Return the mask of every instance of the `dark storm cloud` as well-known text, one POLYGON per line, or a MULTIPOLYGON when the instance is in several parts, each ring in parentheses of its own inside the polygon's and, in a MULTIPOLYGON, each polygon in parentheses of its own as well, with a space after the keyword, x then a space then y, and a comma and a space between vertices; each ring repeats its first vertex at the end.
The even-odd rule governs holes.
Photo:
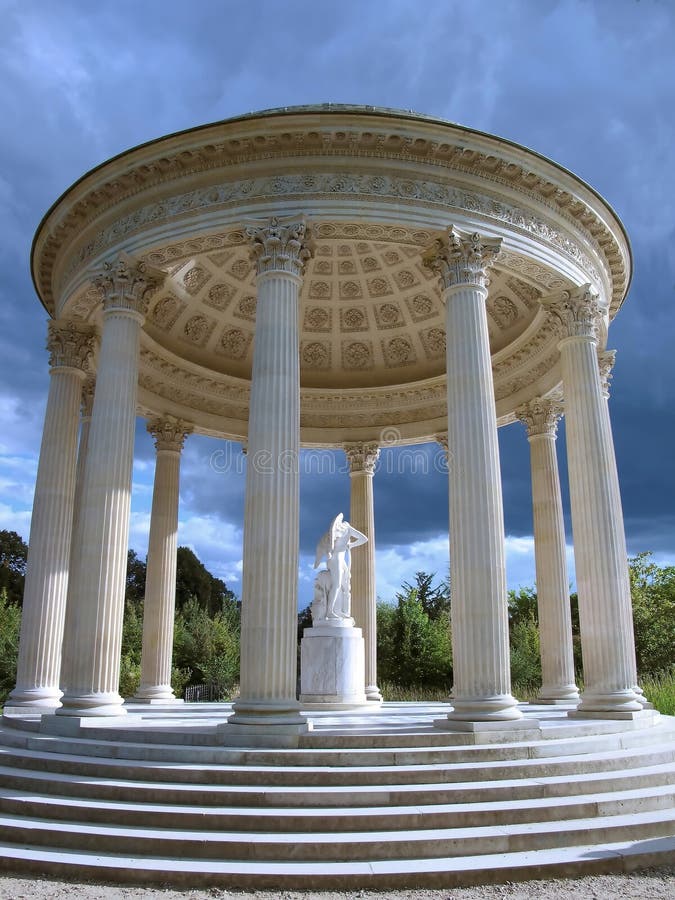
MULTIPOLYGON (((675 6, 667 0, 494 0, 477 5, 439 0, 421 5, 415 0, 261 1, 252 6, 226 0, 185 3, 169 0, 59 0, 0 0, 0 108, 4 129, 0 150, 0 391, 5 432, 11 427, 12 444, 36 454, 46 389, 45 314, 34 295, 28 271, 28 254, 33 231, 52 200, 87 169, 128 147, 172 131, 255 109, 314 102, 355 102, 414 109, 498 134, 531 147, 573 170, 605 195, 623 218, 635 251, 635 276, 628 299, 610 331, 609 345, 619 349, 611 405, 630 548, 675 553, 673 446, 675 427, 675 259, 674 246, 675 198, 673 166, 675 89, 675 6)), ((435 536, 447 529, 447 484, 441 473, 392 472, 381 465, 375 482, 378 546, 397 545, 435 536)), ((211 458, 223 443, 195 437, 188 440, 183 460, 182 504, 191 514, 241 523, 244 473, 217 471, 211 458)), ((521 425, 500 430, 506 531, 514 536, 531 534, 528 445, 521 425)), ((330 476, 302 473, 302 552, 311 553, 328 513, 348 507, 349 475, 338 471, 330 476)), ((140 423, 137 434, 138 475, 151 482, 152 442, 140 423)), ((558 443, 564 461, 564 427, 558 443)), ((560 471, 566 495, 565 464, 560 471)))

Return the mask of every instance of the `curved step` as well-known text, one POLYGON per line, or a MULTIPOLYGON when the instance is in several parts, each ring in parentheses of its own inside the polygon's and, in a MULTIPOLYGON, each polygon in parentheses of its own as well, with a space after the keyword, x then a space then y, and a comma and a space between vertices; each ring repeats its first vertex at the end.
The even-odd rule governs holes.
POLYGON ((57 822, 37 818, 0 815, 0 843, 22 843, 62 849, 110 852, 146 857, 155 856, 163 857, 186 856, 196 859, 262 860, 277 861, 362 861, 405 858, 430 859, 436 857, 473 855, 547 849, 585 843, 589 844, 667 836, 675 834, 675 810, 671 809, 550 822, 429 829, 425 828, 412 831, 375 831, 316 833, 296 832, 290 842, 287 834, 274 831, 245 833, 213 830, 147 829, 124 826, 99 825, 79 822, 68 828, 57 822))
POLYGON ((21 845, 0 845, 0 854, 14 871, 81 879, 93 879, 121 883, 143 883, 164 885, 169 881, 177 887, 212 886, 234 889, 307 890, 354 889, 384 890, 413 886, 424 888, 458 887, 487 882, 499 883, 592 873, 618 873, 656 864, 665 859, 672 859, 675 852, 675 836, 655 839, 609 843, 602 847, 581 845, 536 852, 530 851, 429 859, 421 867, 418 859, 403 859, 392 861, 329 863, 288 863, 209 861, 181 857, 174 859, 145 859, 108 853, 73 852, 21 845))
MULTIPOLYGON (((562 712, 534 737, 503 743, 465 744, 439 732, 419 734, 396 726, 368 746, 362 727, 350 735, 345 725, 332 743, 328 731, 295 750, 236 749, 215 745, 213 732, 190 731, 195 743, 168 742, 164 726, 138 718, 134 729, 88 725, 72 737, 37 730, 31 721, 0 728, 0 864, 8 868, 72 877, 250 888, 320 888, 439 886, 597 871, 657 863, 675 849, 675 720, 635 728, 609 723, 574 725, 562 712)), ((194 711, 184 718, 191 725, 198 721, 194 711)))

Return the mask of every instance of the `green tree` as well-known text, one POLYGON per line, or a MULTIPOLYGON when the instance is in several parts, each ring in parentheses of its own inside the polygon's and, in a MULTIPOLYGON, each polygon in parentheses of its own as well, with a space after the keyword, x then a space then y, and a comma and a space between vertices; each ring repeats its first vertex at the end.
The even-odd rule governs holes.
POLYGON ((140 559, 135 551, 130 549, 128 553, 125 598, 127 602, 130 602, 138 606, 143 600, 145 595, 146 579, 146 572, 147 568, 146 563, 140 559))
POLYGON ((431 620, 437 620, 444 614, 450 614, 450 592, 449 579, 434 586, 435 573, 426 573, 422 571, 417 571, 414 577, 414 585, 404 581, 402 588, 402 594, 407 595, 414 591, 424 611, 431 620))
POLYGON ((629 569, 638 671, 642 676, 667 670, 675 661, 675 566, 660 567, 651 560, 652 554, 646 552, 629 559, 629 569))
POLYGON ((8 602, 22 605, 27 561, 28 547, 19 534, 14 531, 0 530, 0 591, 6 590, 8 602))
POLYGON ((223 609, 225 605, 236 603, 236 597, 223 581, 213 576, 190 548, 186 547, 179 547, 177 553, 176 606, 180 611, 191 598, 195 598, 200 606, 212 616, 223 609))
POLYGON ((21 608, 18 603, 9 600, 7 590, 3 586, 0 590, 0 703, 4 702, 16 683, 16 674, 21 616, 21 608))
POLYGON ((240 631, 238 610, 235 602, 230 604, 212 617, 200 605, 197 599, 192 596, 176 615, 174 634, 174 665, 179 669, 191 669, 190 684, 210 683, 217 685, 223 696, 235 685, 239 675, 240 631))
POLYGON ((433 620, 425 610, 416 588, 404 584, 404 592, 397 595, 397 606, 387 608, 387 604, 378 604, 378 668, 381 679, 404 687, 425 686, 449 687, 452 674, 452 658, 449 619, 446 611, 433 620))

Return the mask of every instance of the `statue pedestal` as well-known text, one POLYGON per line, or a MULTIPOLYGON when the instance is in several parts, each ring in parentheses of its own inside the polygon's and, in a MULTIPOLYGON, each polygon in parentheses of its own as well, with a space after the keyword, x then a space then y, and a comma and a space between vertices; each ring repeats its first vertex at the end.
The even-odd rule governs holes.
POLYGON ((368 704, 365 692, 364 642, 360 628, 353 627, 352 620, 341 620, 336 624, 320 623, 310 628, 305 629, 301 643, 301 689, 300 702, 303 707, 314 706, 324 709, 339 709, 368 704))

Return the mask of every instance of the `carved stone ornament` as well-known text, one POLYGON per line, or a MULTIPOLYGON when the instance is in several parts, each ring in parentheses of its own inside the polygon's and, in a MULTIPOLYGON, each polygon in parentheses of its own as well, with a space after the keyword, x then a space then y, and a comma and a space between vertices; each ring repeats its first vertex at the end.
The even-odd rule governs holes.
POLYGON ((265 224, 251 224, 245 230, 252 244, 250 253, 258 275, 270 272, 285 272, 302 277, 306 263, 312 257, 313 245, 310 232, 304 220, 295 218, 289 220, 274 217, 265 224))
POLYGON ((616 358, 616 350, 606 350, 598 353, 598 358, 600 377, 602 390, 604 398, 609 398, 610 385, 613 377, 613 370, 616 358))
POLYGON ((589 283, 573 290, 565 290, 556 295, 541 298, 542 307, 550 312, 561 325, 561 337, 585 337, 597 339, 598 333, 598 328, 603 316, 604 308, 600 301, 598 293, 589 283))
POLYGON ((440 277, 443 289, 460 286, 471 285, 486 289, 488 283, 487 270, 499 253, 501 246, 501 239, 484 237, 477 233, 464 232, 451 226, 445 239, 437 239, 431 248, 423 254, 423 263, 440 277))
POLYGON ((183 421, 169 417, 163 418, 158 417, 147 422, 147 429, 154 439, 155 444, 157 451, 165 450, 179 452, 183 449, 184 441, 188 434, 192 433, 193 427, 183 421))
POLYGON ((161 285, 161 279, 150 274, 145 263, 137 262, 121 257, 115 261, 104 263, 102 269, 94 279, 94 283, 102 298, 105 311, 114 310, 129 310, 145 316, 150 298, 161 285))
POLYGON ((363 472, 371 476, 374 474, 376 464, 380 455, 380 449, 376 442, 363 442, 361 443, 350 443, 344 445, 344 450, 350 469, 350 473, 363 472))
POLYGON ((526 427, 529 438, 540 435, 545 435, 555 438, 557 431, 557 425, 563 413, 563 407, 559 401, 546 398, 535 398, 517 409, 514 414, 526 427))
POLYGON ((96 350, 97 338, 95 331, 91 326, 77 325, 72 321, 58 321, 50 320, 48 326, 47 349, 50 353, 49 365, 52 369, 64 367, 77 369, 83 372, 89 371, 89 363, 96 350))
POLYGON ((440 432, 435 435, 435 441, 442 447, 443 452, 447 463, 449 460, 449 443, 448 432, 440 432))

